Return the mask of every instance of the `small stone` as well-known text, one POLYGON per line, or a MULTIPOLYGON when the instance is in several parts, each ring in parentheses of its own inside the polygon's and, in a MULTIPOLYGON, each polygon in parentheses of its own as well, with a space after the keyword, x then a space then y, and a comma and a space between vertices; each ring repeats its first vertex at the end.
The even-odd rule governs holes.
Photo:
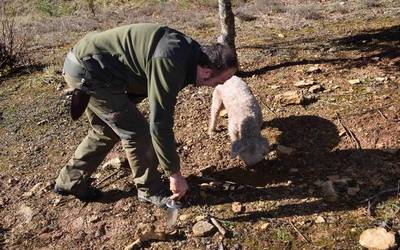
POLYGON ((192 230, 194 234, 194 236, 200 237, 212 235, 211 234, 214 232, 215 228, 212 224, 206 221, 199 221, 193 226, 192 230))
POLYGON ((122 157, 116 157, 112 159, 103 164, 101 168, 104 169, 119 169, 125 165, 126 163, 127 165, 127 159, 122 157))
POLYGON ((318 73, 322 72, 321 68, 318 67, 320 66, 310 66, 312 67, 308 68, 306 72, 309 73, 318 73))
POLYGON ((317 85, 311 86, 308 91, 312 93, 315 93, 320 92, 324 90, 324 87, 322 85, 318 84, 317 85))
POLYGON ((54 201, 53 205, 56 206, 60 203, 62 199, 60 198, 56 198, 54 201))
POLYGON ((278 36, 280 38, 284 38, 285 36, 283 34, 279 33, 278 36))
POLYGON ((183 214, 179 216, 179 220, 182 221, 186 221, 190 219, 191 217, 191 215, 189 214, 183 214))
POLYGON ((277 89, 278 89, 282 86, 278 85, 270 85, 269 87, 274 90, 277 89))
POLYGON ((28 223, 32 220, 33 216, 33 212, 32 209, 24 204, 22 205, 21 205, 19 210, 19 214, 21 214, 24 219, 24 223, 28 223))
POLYGON ((301 80, 294 84, 294 86, 301 88, 304 87, 308 87, 313 85, 316 83, 312 80, 301 80))
POLYGON ((264 231, 268 228, 270 224, 267 222, 266 223, 262 223, 259 227, 260 230, 264 231))
POLYGON ((243 205, 239 202, 233 202, 232 205, 232 211, 235 213, 241 213, 244 209, 243 205))
POLYGON ((289 171, 290 173, 294 173, 298 172, 298 169, 296 168, 290 168, 289 171))
POLYGON ((100 220, 99 216, 95 215, 91 215, 93 216, 89 217, 88 221, 91 223, 95 223, 99 221, 100 220))
POLYGON ((349 82, 349 83, 353 85, 358 84, 362 83, 361 82, 361 80, 359 79, 352 79, 347 81, 349 82))
POLYGON ((324 223, 326 223, 326 221, 322 216, 318 216, 315 220, 315 223, 319 224, 324 223))
POLYGON ((381 83, 387 80, 387 78, 385 77, 375 77, 375 79, 374 77, 375 81, 379 82, 380 83, 381 83))
POLYGON ((351 195, 349 196, 353 196, 357 195, 357 194, 360 190, 360 188, 359 187, 349 187, 347 190, 347 194, 351 195))
POLYGON ((286 155, 290 155, 294 153, 293 152, 296 150, 294 149, 286 146, 280 145, 278 145, 276 149, 278 153, 286 155))
POLYGON ((207 217, 203 215, 200 215, 195 217, 195 221, 198 222, 206 219, 207 217))
POLYGON ((379 227, 376 228, 368 229, 362 232, 359 239, 359 244, 364 247, 370 249, 390 249, 395 247, 396 246, 395 239, 395 234, 391 232, 387 232, 385 228, 379 227))

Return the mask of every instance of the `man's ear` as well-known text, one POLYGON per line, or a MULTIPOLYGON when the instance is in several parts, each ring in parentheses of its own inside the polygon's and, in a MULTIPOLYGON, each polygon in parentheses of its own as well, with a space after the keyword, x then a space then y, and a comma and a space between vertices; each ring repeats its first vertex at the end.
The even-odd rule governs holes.
POLYGON ((209 79, 212 75, 213 71, 210 69, 206 67, 198 66, 198 76, 202 78, 200 79, 209 79))

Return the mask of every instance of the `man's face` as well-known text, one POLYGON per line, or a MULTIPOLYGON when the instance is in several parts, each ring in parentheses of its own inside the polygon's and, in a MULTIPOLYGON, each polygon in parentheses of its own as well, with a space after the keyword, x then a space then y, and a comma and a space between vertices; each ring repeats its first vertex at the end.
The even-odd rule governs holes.
POLYGON ((214 87, 218 85, 218 84, 222 84, 229 79, 236 73, 237 69, 235 68, 230 68, 218 74, 215 74, 212 70, 200 67, 197 72, 197 82, 196 82, 198 86, 207 86, 214 87))

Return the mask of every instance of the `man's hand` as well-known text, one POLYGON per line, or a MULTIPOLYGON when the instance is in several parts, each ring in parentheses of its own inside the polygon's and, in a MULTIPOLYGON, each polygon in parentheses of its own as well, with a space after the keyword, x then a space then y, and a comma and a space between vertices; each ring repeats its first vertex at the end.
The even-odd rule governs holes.
POLYGON ((184 176, 182 176, 180 172, 173 174, 169 177, 170 183, 170 189, 173 194, 170 198, 174 200, 178 200, 182 198, 186 193, 188 189, 188 186, 184 176))

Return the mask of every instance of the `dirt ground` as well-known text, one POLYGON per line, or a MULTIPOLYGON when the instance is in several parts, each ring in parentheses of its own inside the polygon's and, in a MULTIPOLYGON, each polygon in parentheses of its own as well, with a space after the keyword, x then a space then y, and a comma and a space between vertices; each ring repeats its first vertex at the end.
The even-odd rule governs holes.
MULTIPOLYGON (((230 143, 226 128, 227 117, 221 117, 216 138, 208 138, 207 129, 212 89, 189 87, 180 92, 175 114, 175 134, 183 172, 191 186, 174 233, 165 241, 144 243, 144 249, 362 249, 358 242, 360 234, 366 229, 380 225, 400 236, 400 201, 399 197, 400 173, 400 50, 400 5, 398 1, 256 1, 233 1, 236 18, 236 44, 241 67, 240 75, 248 84, 261 105, 264 119, 263 134, 270 142, 272 150, 264 161, 248 169, 239 160, 230 158, 230 143), (201 216, 217 218, 229 233, 224 238, 217 232, 206 237, 193 236, 192 227, 201 216), (289 105, 283 94, 289 91, 301 91, 309 96, 309 87, 294 86, 301 81, 322 86, 315 91, 317 99, 289 105), (326 192, 326 183, 334 184, 335 198, 326 192), (233 212, 232 204, 242 206, 241 212, 233 212), (292 152, 283 152, 282 146, 290 148, 292 152)), ((135 240, 136 233, 148 224, 164 229, 166 212, 138 201, 128 166, 118 168, 111 166, 100 168, 93 177, 93 185, 101 188, 105 195, 98 201, 87 203, 68 197, 59 197, 51 191, 55 177, 71 156, 88 129, 85 118, 73 123, 69 116, 69 96, 62 92, 65 86, 60 73, 64 56, 70 47, 87 32, 135 22, 161 22, 180 30, 201 42, 209 43, 216 40, 219 31, 218 8, 214 1, 95 1, 92 9, 87 6, 90 1, 14 1, 18 23, 29 35, 29 49, 34 65, 0 79, 0 249, 121 249, 135 240)), ((105 161, 124 155, 119 144, 108 156, 105 161)), ((148 114, 145 100, 140 106, 143 113, 148 114)))

